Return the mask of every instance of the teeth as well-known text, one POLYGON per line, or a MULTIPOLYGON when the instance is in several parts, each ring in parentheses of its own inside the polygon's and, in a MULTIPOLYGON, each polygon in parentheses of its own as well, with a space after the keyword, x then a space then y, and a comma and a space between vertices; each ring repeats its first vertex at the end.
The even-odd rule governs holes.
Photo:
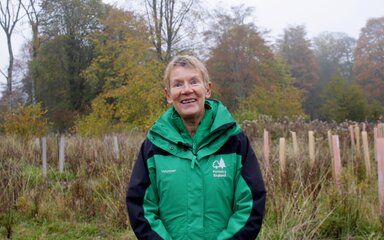
POLYGON ((181 101, 183 103, 191 103, 197 101, 194 99, 189 99, 181 101))

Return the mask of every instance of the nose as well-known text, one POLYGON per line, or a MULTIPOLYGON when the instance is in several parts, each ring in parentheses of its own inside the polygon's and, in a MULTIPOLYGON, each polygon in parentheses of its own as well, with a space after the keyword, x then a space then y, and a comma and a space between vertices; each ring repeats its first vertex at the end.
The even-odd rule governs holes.
POLYGON ((192 92, 193 90, 192 86, 188 83, 184 84, 184 85, 182 89, 182 92, 180 93, 184 94, 188 94, 192 92))

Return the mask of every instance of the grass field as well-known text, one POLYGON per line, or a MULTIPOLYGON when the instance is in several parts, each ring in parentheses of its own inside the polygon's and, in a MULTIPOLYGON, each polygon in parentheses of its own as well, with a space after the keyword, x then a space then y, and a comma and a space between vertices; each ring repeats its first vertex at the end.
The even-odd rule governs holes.
MULTIPOLYGON (((364 162, 351 147, 347 124, 327 124, 319 122, 305 123, 301 121, 295 122, 275 122, 260 120, 244 124, 244 129, 251 139, 263 171, 268 193, 265 221, 258 239, 384 239, 384 222, 379 213, 379 206, 376 165, 373 152, 372 128, 368 126, 371 162, 373 175, 366 177, 364 162), (342 185, 337 189, 332 178, 331 161, 327 137, 327 129, 339 134, 343 169, 342 174, 342 185), (270 131, 271 152, 270 159, 271 168, 267 171, 263 164, 263 138, 262 134, 264 127, 270 131), (287 172, 280 174, 278 145, 280 137, 285 137, 287 142, 287 172), (315 130, 315 165, 311 167, 308 154, 308 130, 315 130), (290 131, 295 131, 298 137, 299 153, 294 157, 290 140, 290 131)), ((29 239, 136 239, 129 227, 125 205, 125 195, 135 157, 145 136, 142 132, 132 131, 117 135, 119 142, 119 159, 114 152, 112 138, 84 138, 77 136, 66 136, 65 169, 61 174, 58 170, 58 137, 48 136, 48 166, 47 177, 43 176, 41 165, 41 153, 34 139, 22 139, 16 136, 0 136, 0 221, 0 238, 29 239)))

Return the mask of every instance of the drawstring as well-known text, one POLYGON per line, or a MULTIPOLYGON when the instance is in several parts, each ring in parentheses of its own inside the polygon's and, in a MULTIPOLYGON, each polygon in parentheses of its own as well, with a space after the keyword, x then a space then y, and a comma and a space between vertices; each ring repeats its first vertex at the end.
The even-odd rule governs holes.
POLYGON ((194 165, 195 165, 197 159, 196 155, 194 155, 191 162, 191 168, 194 169, 194 165))

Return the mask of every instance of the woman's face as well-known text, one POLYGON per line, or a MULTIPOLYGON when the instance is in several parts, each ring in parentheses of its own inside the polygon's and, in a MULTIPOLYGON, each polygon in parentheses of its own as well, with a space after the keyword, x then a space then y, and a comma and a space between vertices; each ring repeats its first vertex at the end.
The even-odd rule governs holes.
POLYGON ((169 88, 165 90, 167 101, 175 107, 175 109, 184 120, 194 120, 201 121, 205 113, 204 102, 205 104, 205 99, 211 97, 211 83, 206 84, 205 86, 201 72, 196 69, 177 66, 171 71, 170 75, 169 88))

